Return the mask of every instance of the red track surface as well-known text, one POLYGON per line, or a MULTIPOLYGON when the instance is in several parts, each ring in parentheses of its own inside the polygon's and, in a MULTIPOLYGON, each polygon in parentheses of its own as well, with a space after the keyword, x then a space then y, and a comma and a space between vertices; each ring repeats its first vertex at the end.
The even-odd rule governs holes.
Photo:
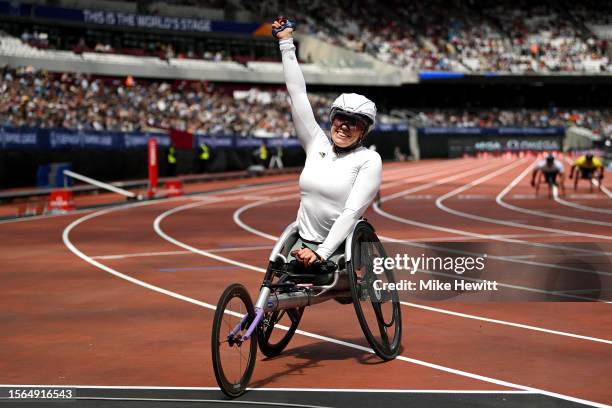
MULTIPOLYGON (((219 201, 208 202, 198 195, 61 216, 2 223, 0 322, 0 384, 47 384, 191 386, 216 386, 210 360, 210 329, 214 310, 160 293, 109 274, 102 266, 171 292, 213 305, 229 282, 243 282, 255 297, 263 274, 204 256, 169 242, 154 230, 155 219, 173 209, 160 223, 161 231, 180 243, 199 250, 224 250, 214 254, 264 269, 273 241, 245 230, 234 221, 234 213, 246 204, 260 203, 240 214, 240 220, 252 228, 275 237, 294 219, 298 205, 297 176, 280 176, 191 186, 192 191, 232 190, 210 194, 219 201), (75 256, 61 237, 71 242, 90 262, 75 256), (280 184, 237 189, 238 184, 272 182, 280 184), (142 256, 105 258, 101 256, 154 253, 142 256)), ((600 302, 453 302, 428 302, 435 310, 403 305, 404 329, 402 357, 413 358, 383 363, 372 354, 317 338, 297 334, 285 352, 277 358, 257 361, 252 387, 307 387, 456 390, 483 390, 534 389, 604 404, 612 404, 609 375, 612 369, 612 304, 600 302), (443 310, 465 313, 470 316, 448 315, 443 310), (491 318, 497 322, 478 320, 472 317, 491 318), (516 328, 507 322, 530 326, 516 328)), ((476 234, 515 235, 517 240, 551 243, 590 243, 611 251, 612 214, 568 207, 543 196, 534 200, 528 174, 502 199, 510 205, 576 220, 553 218, 502 207, 494 198, 527 168, 531 161, 467 160, 431 161, 385 166, 382 194, 383 198, 411 188, 419 191, 384 202, 382 210, 395 220, 371 210, 366 215, 382 237, 416 240, 436 238, 442 241, 463 236, 466 241, 483 237, 476 234), (436 206, 436 199, 473 182, 473 187, 450 195, 436 206), (470 218, 470 214, 503 222, 470 218), (399 222, 401 216, 413 224, 399 222)), ((307 309, 300 330, 367 347, 351 306, 329 302, 307 309)), ((575 194, 568 184, 566 200, 583 206, 612 210, 612 201, 605 193, 589 194, 584 182, 575 194)), ((603 291, 601 296, 612 299, 612 293, 603 291)))

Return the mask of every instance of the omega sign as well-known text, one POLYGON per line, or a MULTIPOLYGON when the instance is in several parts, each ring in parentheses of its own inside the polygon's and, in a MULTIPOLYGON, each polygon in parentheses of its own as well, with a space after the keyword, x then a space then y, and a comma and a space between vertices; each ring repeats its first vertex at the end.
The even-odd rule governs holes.
POLYGON ((515 139, 509 139, 507 140, 499 140, 477 141, 474 146, 475 150, 480 151, 523 151, 528 150, 537 151, 556 150, 560 150, 561 148, 559 141, 554 139, 525 139, 521 140, 515 139))

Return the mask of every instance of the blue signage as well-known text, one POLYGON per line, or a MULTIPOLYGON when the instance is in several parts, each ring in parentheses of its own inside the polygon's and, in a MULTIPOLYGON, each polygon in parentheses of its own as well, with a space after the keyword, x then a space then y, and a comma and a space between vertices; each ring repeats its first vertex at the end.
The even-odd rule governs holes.
POLYGON ((30 129, 6 128, 0 128, 0 146, 5 149, 20 149, 37 148, 39 144, 38 136, 36 130, 30 129))

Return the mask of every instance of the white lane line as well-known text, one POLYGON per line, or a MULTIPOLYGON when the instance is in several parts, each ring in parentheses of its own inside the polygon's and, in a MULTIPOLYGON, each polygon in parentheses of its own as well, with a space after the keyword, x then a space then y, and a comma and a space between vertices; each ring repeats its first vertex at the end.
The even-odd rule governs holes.
MULTIPOLYGON (((416 174, 410 172, 411 177, 407 178, 404 176, 399 176, 392 179, 392 181, 384 182, 381 185, 381 189, 388 188, 403 184, 407 184, 414 181, 420 181, 426 177, 430 178, 437 177, 444 174, 451 173, 474 167, 473 163, 468 162, 464 163, 451 163, 451 165, 447 164, 443 166, 438 166, 427 168, 426 171, 420 172, 416 174)), ((384 178, 384 171, 383 176, 384 178)))
MULTIPOLYGON (((374 203, 373 207, 376 213, 384 217, 400 223, 443 232, 453 233, 473 238, 498 241, 538 247, 568 250, 576 252, 598 256, 608 255, 612 255, 610 252, 598 251, 560 245, 540 243, 541 242, 524 241, 512 238, 506 238, 501 235, 491 235, 475 233, 469 231, 433 225, 420 222, 397 216, 382 209, 378 204, 374 203)), ((574 270, 589 273, 606 274, 610 274, 610 272, 569 267, 561 265, 556 265, 545 263, 523 261, 515 258, 507 257, 496 257, 496 259, 538 266, 549 266, 557 269, 574 270)), ((390 237, 379 236, 379 239, 394 242, 402 242, 409 244, 411 240, 390 238, 390 237)), ((488 255, 492 260, 494 255, 488 255)))
MULTIPOLYGON (((465 230, 429 224, 397 216, 385 211, 375 202, 373 206, 374 211, 383 217, 405 224, 420 227, 426 229, 443 232, 480 239, 486 239, 523 245, 557 249, 570 250, 578 252, 599 255, 612 255, 612 252, 597 251, 573 247, 557 244, 548 244, 539 242, 525 241, 517 239, 505 238, 501 235, 497 234, 484 234, 472 232, 465 230)), ((381 199, 381 204, 387 201, 398 198, 411 193, 459 179, 471 173, 472 172, 464 172, 448 177, 435 182, 428 183, 418 187, 404 190, 391 195, 385 196, 381 199)))
MULTIPOLYGON (((233 214, 233 221, 242 228, 255 235, 261 236, 261 237, 275 241, 278 237, 263 232, 251 227, 245 223, 241 221, 240 216, 245 211, 263 204, 293 198, 299 196, 299 192, 282 196, 272 196, 252 203, 242 207, 233 214)), ((412 177, 405 178, 401 178, 401 184, 421 181, 427 177, 427 178, 431 178, 439 176, 442 173, 452 172, 454 175, 458 171, 456 166, 445 171, 441 171, 436 173, 429 171, 423 173, 412 177)), ((381 189, 393 185, 397 185, 398 183, 391 182, 386 184, 381 184, 381 189)), ((477 169, 469 172, 466 172, 470 174, 484 171, 483 169, 477 169)), ((420 186, 410 189, 413 191, 417 191, 422 187, 420 186)), ((294 190, 298 188, 294 186, 294 190)))
MULTIPOLYGON (((400 355, 395 359, 399 360, 466 377, 506 387, 536 392, 549 396, 575 402, 597 407, 604 407, 607 405, 599 403, 536 388, 513 383, 452 368, 400 355)), ((177 212, 175 209, 164 212, 155 219, 154 226, 155 230, 165 239, 182 247, 189 248, 195 252, 206 256, 210 256, 201 251, 171 237, 164 233, 160 227, 160 222, 166 217, 177 212)), ((360 350, 369 353, 373 353, 372 349, 359 345, 297 329, 295 333, 309 337, 360 350)), ((265 270, 247 264, 243 264, 247 269, 256 270, 265 273, 265 270)), ((186 209, 191 208, 190 206, 182 206, 176 208, 186 209)), ((236 264, 236 261, 228 259, 229 263, 236 264)), ((219 259, 215 256, 214 259, 219 259)))
MULTIPOLYGON (((276 201, 282 201, 295 195, 287 195, 252 203, 241 207, 233 213, 233 221, 241 228, 255 235, 274 241, 278 240, 278 236, 272 235, 256 229, 245 223, 240 219, 240 215, 244 212, 252 208, 268 203, 276 201)), ((520 290, 530 292, 554 295, 581 300, 594 301, 606 303, 611 303, 604 300, 590 298, 576 295, 562 294, 546 290, 498 282, 498 286, 516 290, 520 290)), ((514 258, 509 259, 501 256, 488 255, 489 258, 499 260, 539 266, 554 267, 554 265, 533 261, 521 260, 514 258)), ((605 272, 598 272, 586 269, 576 268, 560 265, 558 269, 576 270, 587 273, 602 274, 606 274, 605 272)), ((417 244, 407 243, 403 241, 380 235, 380 239, 387 241, 406 244, 406 245, 421 246, 417 244)), ((420 271, 434 275, 439 275, 448 276, 448 274, 424 270, 420 271)), ((482 282, 485 280, 464 277, 464 279, 478 282, 482 282)), ((477 254, 468 254, 472 256, 477 254)), ((611 272, 606 275, 612 275, 611 272)))
POLYGON ((30 216, 12 219, 0 220, 0 224, 16 223, 21 222, 38 220, 58 217, 79 214, 86 213, 94 211, 94 209, 83 209, 64 213, 51 214, 41 215, 30 216))
POLYGON ((187 250, 219 261, 224 262, 247 269, 253 270, 258 272, 265 273, 266 270, 264 269, 230 259, 213 253, 209 251, 201 250, 177 240, 167 234, 161 229, 160 225, 164 218, 177 212, 197 207, 203 205, 202 203, 193 203, 185 205, 179 206, 165 212, 155 218, 153 225, 155 232, 164 239, 171 243, 187 250))
MULTIPOLYGON (((505 234, 487 235, 487 238, 482 237, 480 238, 471 238, 474 240, 478 240, 491 239, 488 237, 511 238, 534 238, 549 237, 553 236, 555 237, 564 236, 561 234, 549 234, 551 233, 543 234, 505 234)), ((465 241, 467 237, 461 236, 439 236, 437 237, 420 237, 410 238, 409 241, 414 242, 438 242, 440 243, 448 241, 465 241)))
POLYGON ((107 255, 95 256, 91 256, 92 259, 109 260, 118 259, 122 259, 136 257, 142 257, 165 256, 178 255, 187 254, 191 253, 188 251, 166 251, 162 252, 145 252, 139 253, 119 254, 107 255))
MULTIPOLYGON (((469 316, 474 319, 500 324, 505 324, 509 326, 538 331, 542 332, 598 342, 612 344, 611 340, 602 339, 588 336, 581 335, 538 327, 492 319, 482 318, 477 316, 462 314, 453 314, 456 316, 463 317, 469 316)), ((256 229, 243 222, 240 218, 240 215, 249 209, 269 203, 271 201, 278 201, 286 199, 288 197, 277 197, 274 199, 266 200, 256 203, 252 203, 242 206, 234 212, 233 218, 235 223, 247 231, 254 234, 273 241, 277 241, 278 237, 256 229)), ((539 290, 530 288, 518 287, 514 285, 510 285, 500 284, 500 286, 506 286, 513 289, 526 290, 540 292, 539 290)), ((553 265, 542 263, 516 260, 517 263, 531 264, 539 266, 551 266, 553 265)), ((436 311, 448 314, 452 314, 455 312, 450 312, 446 309, 441 309, 429 307, 424 310, 436 311)), ((509 257, 500 257, 487 254, 490 259, 499 259, 513 262, 513 259, 506 259, 509 257)), ((380 238, 394 242, 403 243, 403 241, 381 236, 380 238)), ((412 307, 416 307, 416 304, 407 302, 400 302, 401 304, 412 307)), ((556 294, 556 292, 542 291, 548 294, 556 294)), ((576 298, 591 300, 591 298, 578 297, 576 298)), ((586 272, 592 272, 588 270, 580 270, 586 272)), ((578 269, 576 268, 567 267, 571 269, 578 269)))
POLYGON ((459 317, 508 326, 535 331, 550 334, 579 339, 595 342, 612 345, 612 340, 605 339, 588 336, 580 335, 572 333, 548 329, 536 326, 515 323, 503 320, 489 318, 443 309, 407 302, 402 303, 412 307, 439 313, 441 313, 459 317))
MULTIPOLYGON (((529 261, 525 259, 519 259, 515 257, 497 256, 489 254, 489 258, 497 260, 510 262, 533 266, 550 268, 600 275, 612 276, 611 272, 560 265, 553 264, 535 261, 529 261)), ((270 202, 279 201, 294 197, 294 195, 287 195, 283 196, 271 197, 270 199, 252 203, 244 206, 235 211, 233 217, 234 222, 240 227, 251 233, 276 242, 278 237, 256 229, 245 223, 240 219, 240 215, 247 210, 270 202)), ((469 171, 431 183, 409 189, 402 192, 406 194, 427 186, 436 185, 443 181, 451 181, 473 172, 469 171)), ((380 235, 379 238, 384 241, 399 243, 412 246, 422 246, 412 240, 400 240, 380 235)), ((498 238, 504 235, 486 235, 478 239, 493 239, 501 241, 516 242, 521 242, 526 243, 526 241, 519 241, 508 239, 498 238)), ((589 253, 593 252, 592 255, 601 256, 606 254, 598 251, 588 251, 589 253)), ((542 244, 538 244, 538 246, 560 248, 559 246, 542 244)), ((458 251, 466 255, 479 255, 472 253, 464 252, 458 251)), ((533 291, 537 289, 529 288, 525 288, 525 290, 533 291)), ((583 249, 576 249, 577 252, 583 252, 583 249)), ((424 179, 421 175, 414 178, 424 179)), ((581 298, 585 300, 593 300, 589 298, 581 298)), ((512 289, 518 289, 512 285, 512 289)), ((553 234, 546 234, 547 237, 553 234)), ((553 292, 545 292, 551 294, 553 292)))
MULTIPOLYGON (((608 303, 612 303, 612 301, 607 301, 598 299, 591 297, 587 297, 565 293, 564 291, 551 291, 540 289, 505 283, 497 281, 497 286, 515 290, 523 291, 542 294, 553 295, 559 297, 563 297, 571 299, 575 299, 594 302, 608 303)), ((421 269, 417 269, 417 272, 437 276, 457 278, 456 274, 421 269)), ((487 279, 474 278, 462 275, 461 280, 476 282, 487 282, 487 279)))
MULTIPOLYGON (((497 163, 493 163, 485 167, 477 167, 467 171, 463 171, 459 174, 456 172, 461 170, 453 169, 453 175, 429 183, 404 190, 393 194, 387 195, 381 198, 381 203, 397 198, 401 196, 424 190, 447 183, 447 182, 455 180, 459 178, 469 176, 473 174, 481 173, 488 170, 498 167, 497 163)), ((436 177, 440 174, 432 174, 436 177)), ((422 181, 422 178, 419 178, 418 181, 422 181)))
POLYGON ((592 207, 564 200, 560 197, 558 189, 556 186, 553 186, 553 197, 556 202, 560 204, 582 210, 586 211, 593 212, 608 214, 612 214, 612 209, 600 208, 592 207))
POLYGON ((138 402, 168 402, 191 403, 209 403, 235 405, 242 406, 246 405, 265 406, 292 407, 297 408, 332 408, 332 407, 316 405, 310 405, 290 403, 258 401, 238 400, 226 400, 204 399, 197 399, 187 398, 183 399, 167 398, 150 398, 138 397, 134 398, 126 397, 76 397, 73 399, 81 401, 115 401, 138 402))
MULTIPOLYGON (((112 275, 155 292, 205 308, 211 310, 217 310, 214 305, 191 298, 132 277, 107 266, 93 259, 78 249, 70 240, 70 234, 72 230, 84 222, 103 215, 126 208, 122 207, 98 211, 74 221, 65 228, 62 234, 63 242, 71 252, 86 262, 112 275)), ((155 219, 155 228, 161 237, 173 243, 205 256, 249 269, 264 273, 264 269, 225 258, 194 248, 165 234, 160 227, 160 222, 169 215, 176 213, 177 209, 182 210, 204 205, 208 203, 200 202, 181 206, 163 213, 155 219)), ((401 356, 397 359, 451 373, 456 374, 510 388, 518 388, 526 391, 539 392, 548 392, 524 386, 516 386, 511 383, 453 369, 423 361, 401 356)), ((296 334, 356 349, 373 354, 373 350, 360 345, 296 329, 296 334)), ((146 202, 141 205, 155 204, 157 202, 146 202)), ((573 400, 576 398, 569 396, 562 396, 573 400)), ((286 327, 278 326, 286 331, 286 327)))
MULTIPOLYGON (((480 184, 514 168, 517 164, 522 164, 522 160, 504 167, 494 172, 473 181, 463 186, 449 192, 439 197, 435 202, 437 207, 443 211, 461 217, 494 224, 546 232, 559 233, 563 235, 585 237, 606 240, 612 240, 612 236, 579 232, 539 226, 486 217, 453 209, 444 205, 444 201, 468 189, 480 184)), ((502 207, 507 205, 496 198, 496 200, 502 207)))
MULTIPOLYGON (((527 174, 530 173, 535 165, 535 163, 532 163, 507 186, 497 195, 495 199, 498 205, 511 210, 540 217, 556 219, 577 223, 583 223, 603 226, 612 227, 612 223, 602 221, 583 218, 566 216, 562 215, 549 213, 544 211, 534 210, 528 209, 510 204, 504 201, 503 199, 512 189, 516 187, 527 174)), ((577 234, 569 234, 573 236, 577 234)))
MULTIPOLYGON (((538 258, 542 255, 520 255, 516 256, 510 255, 495 255, 488 253, 486 258, 500 261, 517 263, 526 265, 562 270, 585 273, 604 276, 612 276, 612 272, 593 269, 574 267, 565 265, 534 261, 525 260, 533 257, 538 258)), ((408 240, 397 239, 380 235, 379 238, 384 242, 393 242, 405 246, 437 249, 445 252, 454 253, 471 256, 480 256, 483 254, 455 249, 437 245, 426 245, 408 240)), ((603 253, 588 254, 578 252, 570 255, 578 257, 605 257, 606 261, 608 256, 603 253)), ((570 253, 566 253, 558 256, 568 257, 570 253)))
MULTIPOLYGON (((78 225, 88 220, 126 207, 120 207, 96 212, 76 220, 66 227, 62 234, 62 238, 66 246, 77 256, 87 262, 115 276, 153 291, 196 305, 212 310, 216 310, 215 306, 156 286, 124 274, 106 266, 99 262, 90 258, 73 245, 69 238, 70 232, 78 225)), ((454 369, 423 361, 402 356, 396 358, 401 361, 405 361, 435 369, 502 386, 512 388, 538 393, 549 396, 596 407, 606 407, 603 404, 536 388, 530 387, 454 369)), ((362 346, 306 332, 298 329, 296 333, 309 337, 361 350, 370 353, 374 351, 362 346)), ((129 206, 129 208, 136 207, 139 203, 129 206)), ((153 204, 157 202, 149 202, 142 205, 153 204)), ((206 203, 196 203, 203 206, 206 203)))
MULTIPOLYGON (((93 256, 90 258, 97 259, 106 260, 121 259, 137 257, 147 257, 166 256, 190 254, 193 252, 185 250, 183 251, 174 251, 152 252, 133 253, 93 256)), ((271 249, 274 247, 270 245, 263 245, 261 246, 230 247, 225 248, 207 249, 208 252, 215 253, 227 252, 242 251, 252 251, 266 249, 271 249)))
MULTIPOLYGON (((606 186, 602 185, 601 186, 601 191, 605 193, 609 198, 612 198, 612 193, 606 186)), ((592 182, 595 186, 599 187, 600 184, 598 180, 592 180, 592 182)))
MULTIPOLYGON (((13 219, 0 220, 0 225, 3 224, 23 222, 66 216, 76 215, 95 211, 94 207, 86 209, 82 209, 63 213, 40 215, 26 217, 13 219)), ((232 192, 241 194, 242 188, 247 188, 255 190, 259 189, 268 188, 272 186, 295 185, 295 181, 288 181, 286 182, 279 182, 259 183, 255 185, 241 185, 232 189, 239 189, 232 192)), ((164 202, 168 202, 168 200, 176 201, 173 199, 192 200, 199 200, 198 196, 189 195, 189 196, 174 197, 171 199, 162 199, 157 201, 164 202)), ((211 199, 214 198, 214 194, 218 194, 225 193, 226 189, 216 190, 218 191, 204 192, 200 194, 207 194, 207 199, 211 199)), ((135 203, 127 202, 118 206, 122 207, 131 206, 135 203)))
POLYGON ((555 201, 562 205, 567 205, 565 206, 576 208, 580 210, 593 212, 605 214, 612 214, 612 209, 605 208, 589 207, 589 206, 576 203, 562 199, 559 194, 559 190, 557 186, 553 186, 553 197, 555 201))
MULTIPOLYGON (((451 394, 539 394, 538 392, 521 390, 455 390, 449 389, 445 390, 433 389, 409 389, 351 388, 306 388, 284 387, 248 387, 247 390, 261 392, 318 392, 365 393, 396 393, 400 394, 407 393, 451 394)), ((69 385, 65 384, 61 385, 33 384, 24 385, 22 384, 0 384, 0 388, 59 388, 88 389, 131 390, 142 390, 146 391, 150 390, 187 391, 219 391, 219 387, 191 387, 169 386, 132 386, 100 385, 69 385)))

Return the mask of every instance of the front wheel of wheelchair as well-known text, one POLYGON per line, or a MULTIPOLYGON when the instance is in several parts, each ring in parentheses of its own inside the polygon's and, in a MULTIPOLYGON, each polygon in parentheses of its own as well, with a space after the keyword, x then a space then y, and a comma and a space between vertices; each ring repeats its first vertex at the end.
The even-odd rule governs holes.
POLYGON ((245 341, 243 338, 255 316, 253 304, 248 292, 244 286, 239 284, 231 284, 223 293, 219 300, 214 317, 211 343, 213 368, 217 382, 223 393, 232 398, 236 398, 244 393, 252 374, 255 365, 257 349, 257 338, 255 334, 245 341))
POLYGON ((298 326, 303 314, 305 307, 289 309, 270 312, 265 314, 262 322, 258 328, 257 333, 259 348, 264 355, 270 358, 279 355, 286 347, 293 336, 298 326), (285 326, 288 329, 276 327, 277 324, 285 326))
POLYGON ((365 222, 360 222, 353 232, 351 251, 351 259, 347 265, 351 294, 357 317, 363 332, 368 342, 376 354, 384 360, 394 359, 399 353, 401 341, 402 325, 399 298, 396 290, 380 289, 382 283, 396 283, 392 270, 386 269, 380 274, 375 274, 373 270, 373 259, 379 257, 386 258, 386 253, 382 244, 369 224, 365 222), (376 280, 380 281, 375 285, 376 280))

